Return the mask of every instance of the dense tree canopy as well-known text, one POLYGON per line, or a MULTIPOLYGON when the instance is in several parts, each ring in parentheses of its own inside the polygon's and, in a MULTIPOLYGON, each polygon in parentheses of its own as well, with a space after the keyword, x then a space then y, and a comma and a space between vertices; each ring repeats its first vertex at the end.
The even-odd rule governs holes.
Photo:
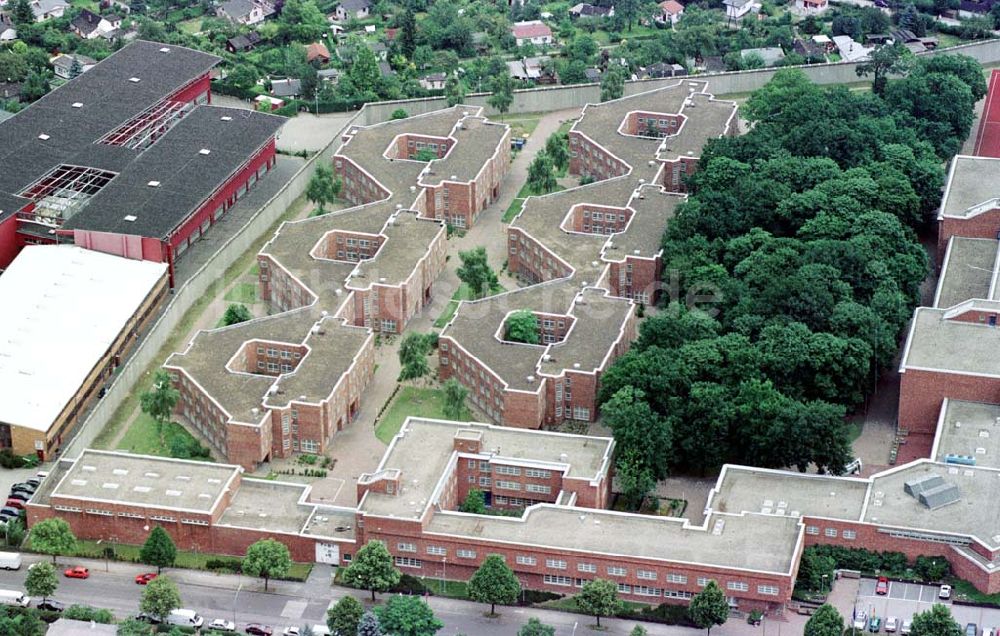
POLYGON ((680 207, 664 236, 665 276, 680 281, 667 309, 643 322, 637 344, 603 375, 599 397, 629 474, 641 481, 643 468, 661 479, 668 467, 705 473, 725 462, 839 472, 849 458, 850 446, 842 418, 862 403, 882 372, 889 368, 929 265, 916 233, 938 208, 943 180, 942 164, 970 133, 973 103, 986 89, 975 60, 949 55, 916 60, 906 77, 886 79, 883 96, 814 85, 800 71, 784 70, 743 104, 743 115, 753 126, 747 134, 710 141, 687 184, 692 196, 680 207))

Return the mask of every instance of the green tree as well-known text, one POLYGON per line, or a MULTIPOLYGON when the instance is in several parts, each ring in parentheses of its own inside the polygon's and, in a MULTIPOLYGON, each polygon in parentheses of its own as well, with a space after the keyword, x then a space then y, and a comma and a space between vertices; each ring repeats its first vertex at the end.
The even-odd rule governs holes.
POLYGON ((467 285, 474 299, 482 298, 499 285, 496 274, 489 265, 485 246, 479 246, 473 249, 459 252, 461 264, 457 271, 458 278, 467 285))
POLYGON ((130 617, 119 623, 117 630, 117 636, 151 636, 153 632, 153 626, 145 622, 130 617))
POLYGON ((506 333, 505 338, 510 341, 536 345, 540 343, 538 320, 534 313, 529 310, 522 309, 514 312, 507 318, 506 325, 506 333))
POLYGON ((553 164, 557 169, 562 170, 568 167, 569 159, 567 144, 567 139, 564 135, 557 132, 549 136, 546 141, 545 152, 551 159, 553 164))
POLYGON ((325 161, 319 161, 307 186, 306 195, 307 199, 317 205, 320 214, 324 213, 325 205, 335 202, 340 192, 341 186, 339 179, 335 179, 331 165, 325 161))
POLYGON ((455 378, 450 378, 443 384, 444 396, 444 400, 443 411, 446 418, 453 420, 465 420, 467 415, 466 399, 468 395, 468 389, 455 378))
POLYGON ((347 74, 351 84, 356 92, 360 94, 375 92, 381 78, 381 73, 376 56, 369 47, 361 45, 355 48, 355 53, 347 74))
POLYGON ((473 488, 469 492, 459 508, 459 511, 474 514, 487 514, 487 510, 485 502, 485 494, 481 490, 473 488))
POLYGON ((842 636, 844 632, 845 628, 844 620, 836 608, 829 604, 822 604, 808 620, 804 628, 803 636, 842 636))
POLYGON ((29 102, 35 101, 39 99, 49 92, 50 88, 50 81, 51 77, 48 71, 31 71, 27 76, 22 85, 20 93, 22 100, 29 102))
POLYGON ((247 307, 241 303, 230 303, 223 315, 222 322, 225 326, 229 326, 251 320, 253 316, 247 307))
POLYGON ((536 194, 542 194, 549 193, 555 190, 557 186, 557 181, 554 172, 553 162, 550 156, 544 150, 537 153, 536 157, 529 166, 527 180, 527 184, 532 192, 536 194))
POLYGON ((631 510, 639 510, 645 498, 655 487, 656 481, 653 477, 651 469, 643 463, 636 449, 620 452, 616 462, 616 475, 619 488, 622 495, 626 501, 626 506, 631 510))
POLYGON ((358 625, 357 636, 383 636, 383 632, 381 629, 377 616, 373 612, 369 611, 363 615, 361 620, 358 625))
POLYGON ((630 633, 629 636, 647 636, 648 632, 644 627, 640 625, 636 625, 630 633))
POLYGON ((503 121, 503 116, 509 109, 513 101, 513 81, 508 72, 503 72, 494 76, 491 83, 491 94, 487 101, 488 105, 497 110, 501 116, 501 121, 503 121))
POLYGON ((468 590, 471 599, 478 602, 489 603, 491 607, 490 616, 495 616, 495 604, 509 605, 515 603, 521 591, 521 586, 517 577, 499 554, 489 554, 469 581, 468 590))
POLYGON ((870 75, 873 77, 872 91, 878 95, 882 95, 887 85, 889 74, 903 74, 908 71, 912 56, 902 43, 897 42, 892 44, 885 44, 877 47, 869 56, 868 61, 858 64, 855 70, 858 77, 866 77, 870 75))
POLYGON ((165 576, 159 576, 147 584, 140 599, 140 610, 163 621, 170 612, 181 607, 181 598, 176 584, 169 578, 165 576))
POLYGON ((602 76, 600 85, 602 102, 618 99, 624 95, 624 91, 626 75, 626 70, 619 64, 610 64, 602 76))
POLYGON ((612 616, 620 612, 624 604, 618 597, 617 584, 611 581, 602 579, 597 579, 586 582, 581 591, 575 598, 577 606, 584 612, 595 617, 597 622, 599 628, 601 616, 612 616))
POLYGON ((32 597, 40 597, 44 600, 53 594, 58 586, 58 580, 55 568, 52 564, 45 562, 38 562, 29 569, 24 583, 27 594, 32 597))
POLYGON ((35 18, 30 0, 13 0, 8 8, 9 14, 17 27, 35 24, 35 18))
POLYGON ((542 623, 538 618, 532 617, 527 623, 519 629, 517 636, 555 636, 555 628, 549 625, 542 623))
POLYGON ((40 521, 31 527, 30 536, 31 548, 36 552, 51 555, 55 565, 57 556, 72 553, 76 548, 77 540, 68 523, 60 518, 50 518, 40 521))
POLYGON ((418 378, 427 374, 429 370, 427 356, 430 351, 430 346, 425 336, 411 331, 403 338, 398 351, 398 355, 401 366, 401 370, 398 379, 400 381, 418 378))
POLYGON ((407 119, 409 116, 406 110, 401 108, 397 108, 392 112, 390 118, 393 120, 407 119))
POLYGON ((139 557, 139 562, 157 567, 157 574, 161 573, 163 567, 173 567, 176 558, 177 550, 175 545, 169 534, 160 526, 155 526, 141 549, 139 557))
POLYGON ((417 24, 415 14, 411 6, 407 6, 400 19, 398 35, 396 41, 400 50, 408 59, 412 59, 416 48, 417 36, 417 24))
POLYGON ((796 586, 812 591, 824 591, 828 584, 832 584, 834 574, 837 564, 834 558, 808 547, 803 553, 796 582, 796 586))
POLYGON ((931 608, 923 612, 913 615, 911 636, 962 636, 963 632, 959 624, 954 620, 949 609, 946 605, 935 603, 931 608))
POLYGON ((450 75, 446 80, 445 85, 445 95, 449 107, 455 106, 462 103, 465 99, 466 94, 464 86, 461 80, 454 75, 450 75))
POLYGON ((142 412, 153 418, 162 444, 163 440, 163 427, 170 421, 175 407, 180 397, 180 392, 173 386, 171 375, 166 370, 160 369, 154 373, 152 384, 150 389, 140 394, 140 405, 142 412))
POLYGON ((373 540, 365 544, 354 556, 353 560, 344 573, 344 580, 361 589, 370 590, 373 603, 377 592, 386 592, 400 581, 401 573, 394 565, 394 560, 383 541, 373 540))
POLYGON ((637 470, 647 469, 653 480, 665 479, 672 458, 673 434, 671 423, 654 412, 647 399, 644 391, 627 385, 618 391, 602 405, 601 410, 605 423, 613 432, 621 455, 628 457, 628 461, 633 462, 637 470))
POLYGON ((385 633, 395 636, 433 636, 443 627, 443 623, 435 617, 431 608, 420 596, 394 596, 387 601, 385 605, 375 608, 380 627, 385 633))
POLYGON ((4 616, 0 616, 0 634, 7 636, 40 636, 46 632, 47 626, 33 613, 29 613, 25 612, 12 617, 4 616))
POLYGON ((259 576, 263 578, 265 583, 265 592, 268 588, 269 578, 278 578, 286 576, 292 564, 288 548, 285 544, 273 539, 262 539, 249 546, 242 562, 242 571, 251 576, 259 576))
POLYGON ((285 41, 295 41, 303 43, 308 43, 319 39, 328 27, 327 19, 313 0, 285 0, 282 7, 281 14, 278 21, 279 27, 279 37, 285 41))
POLYGON ((79 61, 78 57, 74 55, 69 71, 69 78, 72 79, 77 77, 83 73, 83 68, 79 61))
POLYGON ((339 600, 336 604, 328 610, 327 625, 331 633, 341 636, 357 636, 359 623, 364 615, 364 607, 357 599, 349 595, 339 600))
POLYGON ((713 626, 724 624, 728 619, 730 609, 724 593, 715 580, 710 580, 703 590, 692 598, 689 608, 689 615, 691 619, 698 627, 707 629, 709 634, 713 626))
POLYGON ((261 75, 257 68, 249 64, 236 64, 226 77, 227 82, 237 87, 245 90, 249 90, 254 87, 259 79, 261 79, 261 75))

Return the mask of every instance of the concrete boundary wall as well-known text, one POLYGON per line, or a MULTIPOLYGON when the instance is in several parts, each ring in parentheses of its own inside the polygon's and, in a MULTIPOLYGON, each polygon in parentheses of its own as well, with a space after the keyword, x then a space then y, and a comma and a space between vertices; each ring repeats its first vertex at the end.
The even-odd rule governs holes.
MULTIPOLYGON (((153 364, 159 362, 155 357, 178 326, 188 310, 206 293, 214 293, 214 287, 223 277, 226 270, 258 240, 305 190, 316 162, 321 159, 329 160, 340 145, 342 133, 352 125, 371 125, 389 120, 394 109, 403 108, 412 116, 447 107, 445 98, 435 97, 365 104, 341 129, 332 142, 304 163, 283 188, 259 209, 241 231, 232 237, 194 274, 174 292, 160 316, 126 362, 117 372, 105 395, 77 427, 72 441, 64 446, 63 456, 74 457, 90 445, 107 424, 116 410, 136 387, 143 373, 153 364)), ((599 83, 516 90, 510 114, 553 111, 580 107, 601 100, 599 83)), ((778 69, 773 68, 726 73, 696 75, 691 79, 708 80, 708 91, 716 95, 751 92, 765 85, 778 69)), ((862 81, 856 74, 856 65, 849 62, 798 66, 812 81, 821 84, 838 84, 862 81)), ((1000 39, 955 46, 925 53, 920 55, 958 53, 970 56, 983 64, 1000 63, 1000 39)), ((629 95, 675 83, 677 78, 627 81, 624 94, 629 95)), ((497 112, 487 104, 488 93, 467 95, 466 104, 485 107, 485 114, 496 116, 497 112)))

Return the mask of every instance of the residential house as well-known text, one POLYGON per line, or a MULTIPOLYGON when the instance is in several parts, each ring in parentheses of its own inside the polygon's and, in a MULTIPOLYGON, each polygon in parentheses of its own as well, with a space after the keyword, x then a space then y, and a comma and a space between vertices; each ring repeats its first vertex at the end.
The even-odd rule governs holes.
POLYGON ((363 20, 371 15, 372 3, 370 0, 341 0, 331 15, 332 19, 339 22, 345 22, 351 19, 363 20))
POLYGON ((652 64, 645 69, 645 73, 640 76, 644 78, 655 79, 676 77, 688 75, 684 65, 665 63, 661 62, 652 64))
POLYGON ((243 34, 227 39, 226 44, 227 51, 231 53, 237 53, 249 51, 255 48, 262 40, 261 36, 256 31, 252 31, 246 34, 243 34))
POLYGON ((335 84, 338 82, 341 72, 337 69, 329 68, 331 69, 322 69, 316 72, 318 79, 322 82, 327 82, 335 84))
POLYGON ((330 62, 331 56, 329 51, 325 44, 321 42, 315 42, 306 46, 306 58, 308 63, 312 63, 315 62, 324 65, 330 62))
POLYGON ((588 83, 597 83, 601 81, 601 73, 600 69, 594 68, 586 68, 585 71, 585 75, 588 83))
POLYGON ((94 39, 115 30, 119 29, 122 23, 122 18, 116 15, 110 14, 106 16, 99 15, 87 9, 82 9, 72 20, 70 26, 71 30, 79 37, 86 39, 94 39))
POLYGON ((96 65, 97 61, 84 55, 76 54, 62 54, 50 60, 56 76, 62 79, 72 79, 73 75, 73 68, 74 60, 79 63, 81 73, 88 71, 96 65))
POLYGON ((485 32, 476 32, 472 34, 472 44, 477 54, 483 54, 488 53, 490 48, 489 39, 489 35, 485 32))
POLYGON ((70 7, 70 4, 64 0, 32 0, 31 7, 35 17, 36 22, 43 22, 53 18, 59 18, 63 16, 66 9, 70 7))
POLYGON ((656 21, 666 24, 675 25, 680 19, 684 11, 684 6, 676 0, 665 0, 658 5, 660 12, 655 17, 656 21))
POLYGON ((579 3, 569 9, 570 17, 574 19, 584 17, 600 18, 607 17, 612 17, 614 14, 614 7, 604 7, 595 5, 588 3, 579 3))
POLYGON ((538 56, 512 61, 507 63, 510 75, 513 79, 523 81, 531 81, 540 84, 553 84, 557 82, 558 78, 553 67, 550 63, 552 59, 548 56, 538 56))
POLYGON ((765 67, 769 67, 774 66, 783 60, 785 56, 783 50, 779 47, 764 47, 760 48, 743 49, 741 52, 741 59, 745 60, 750 56, 759 56, 763 61, 765 67))
POLYGON ((833 36, 832 40, 838 51, 843 62, 857 62, 867 60, 874 47, 866 47, 846 35, 833 36))
POLYGON ((825 61, 825 47, 814 41, 797 38, 793 41, 792 51, 810 62, 820 62, 825 61))
POLYGON ((282 98, 296 98, 301 92, 301 81, 298 79, 289 78, 287 79, 272 80, 270 93, 274 96, 282 98))
POLYGON ((551 45, 554 41, 552 31, 548 26, 539 20, 531 20, 533 21, 516 22, 512 27, 511 31, 516 41, 517 46, 521 46, 529 42, 535 45, 551 45))
POLYGON ((11 42, 18 39, 17 31, 10 17, 5 14, 0 14, 0 43, 7 42, 11 42))
POLYGON ((731 22, 739 21, 747 15, 753 12, 759 11, 761 5, 752 0, 724 0, 727 19, 731 22))
POLYGON ((423 77, 419 80, 420 85, 427 90, 444 90, 447 78, 447 74, 442 72, 433 73, 423 77))
POLYGON ((825 12, 829 7, 828 0, 795 0, 795 8, 798 13, 806 15, 816 15, 825 12))
POLYGON ((216 15, 221 18, 226 19, 235 24, 252 25, 260 23, 275 13, 274 6, 265 0, 227 0, 216 7, 216 15))

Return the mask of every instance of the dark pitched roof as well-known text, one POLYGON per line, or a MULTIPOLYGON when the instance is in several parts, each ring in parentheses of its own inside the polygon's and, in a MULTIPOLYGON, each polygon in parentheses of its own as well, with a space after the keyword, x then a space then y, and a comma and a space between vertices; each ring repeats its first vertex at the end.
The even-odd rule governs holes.
POLYGON ((362 10, 371 8, 372 4, 371 0, 342 0, 338 3, 345 11, 353 13, 362 10))
POLYGON ((263 38, 256 32, 252 31, 248 33, 235 36, 227 40, 227 44, 235 50, 240 51, 246 50, 255 46, 261 42, 263 38))
POLYGON ((229 17, 238 19, 249 15, 253 9, 254 5, 250 0, 229 0, 219 5, 219 9, 223 11, 229 17))
POLYGON ((65 223, 62 227, 166 238, 211 194, 217 190, 243 165, 251 154, 270 140, 284 122, 283 118, 248 110, 203 106, 199 106, 175 125, 170 131, 137 157, 128 168, 91 199, 87 207, 65 223), (128 215, 135 216, 135 221, 124 220, 128 215), (160 183, 156 188, 147 184, 154 181, 160 183))
POLYGON ((103 17, 87 9, 82 9, 72 21, 71 26, 76 30, 85 35, 92 33, 97 29, 103 17))

